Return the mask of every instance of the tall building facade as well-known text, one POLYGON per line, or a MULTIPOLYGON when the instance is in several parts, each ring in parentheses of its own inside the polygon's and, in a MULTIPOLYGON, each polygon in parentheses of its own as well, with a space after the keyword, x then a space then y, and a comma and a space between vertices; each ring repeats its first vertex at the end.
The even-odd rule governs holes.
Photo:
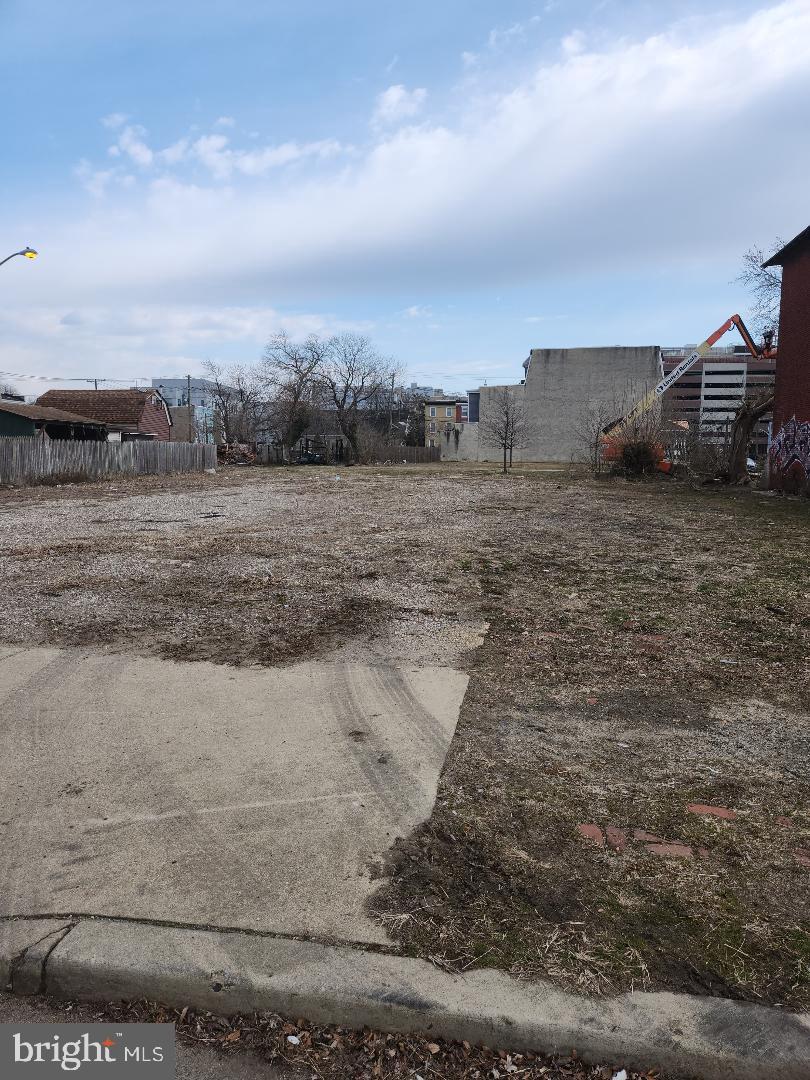
MULTIPOLYGON (((744 345, 714 348, 667 391, 664 399, 668 418, 677 422, 689 422, 691 428, 717 441, 724 441, 728 436, 737 411, 744 398, 774 391, 776 359, 754 358, 744 345)), ((753 435, 750 453, 759 458, 767 456, 773 417, 768 413, 759 423, 753 435)), ((668 374, 695 349, 694 345, 661 349, 664 374, 668 374)))

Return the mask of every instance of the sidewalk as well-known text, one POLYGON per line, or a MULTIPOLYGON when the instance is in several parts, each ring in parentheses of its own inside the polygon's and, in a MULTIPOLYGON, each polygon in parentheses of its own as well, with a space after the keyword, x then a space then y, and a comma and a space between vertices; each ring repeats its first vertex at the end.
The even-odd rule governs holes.
POLYGON ((370 663, 303 663, 271 669, 238 669, 206 663, 186 664, 77 650, 0 648, 0 712, 14 720, 0 728, 0 916, 75 913, 178 922, 350 941, 386 943, 387 934, 365 911, 365 901, 375 887, 373 869, 394 843, 430 814, 443 761, 453 733, 468 677, 450 667, 370 663))

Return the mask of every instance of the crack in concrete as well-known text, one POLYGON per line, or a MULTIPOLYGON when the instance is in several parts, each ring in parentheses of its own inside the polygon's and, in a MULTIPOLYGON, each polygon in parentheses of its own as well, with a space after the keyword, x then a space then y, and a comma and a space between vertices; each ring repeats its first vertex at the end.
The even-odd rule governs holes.
POLYGON ((207 932, 212 932, 275 940, 294 941, 332 947, 342 947, 365 952, 398 957, 404 955, 399 951, 377 943, 346 940, 328 936, 296 934, 274 931, 257 930, 250 928, 226 926, 208 923, 199 923, 110 915, 83 912, 55 913, 25 915, 19 914, 0 915, 0 923, 6 922, 48 920, 69 920, 71 924, 68 929, 72 929, 83 921, 118 923, 207 932))
POLYGON ((75 926, 75 922, 71 921, 68 925, 47 932, 35 941, 28 944, 10 960, 9 983, 12 993, 29 995, 45 993, 47 962, 53 951, 75 926), (38 978, 35 985, 31 983, 32 973, 26 970, 29 959, 39 967, 38 978), (50 938, 54 939, 43 955, 37 956, 37 948, 50 938))

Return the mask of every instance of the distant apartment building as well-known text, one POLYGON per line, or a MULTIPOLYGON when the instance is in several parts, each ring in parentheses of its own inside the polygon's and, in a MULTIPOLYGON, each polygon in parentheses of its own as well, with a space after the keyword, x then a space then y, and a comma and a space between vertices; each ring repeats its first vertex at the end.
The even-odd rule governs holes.
MULTIPOLYGON (((735 346, 715 347, 668 390, 665 397, 668 418, 677 422, 688 422, 691 428, 719 441, 727 438, 738 408, 745 397, 773 391, 777 360, 753 357, 744 346, 735 346)), ((769 412, 760 422, 753 435, 750 451, 758 459, 767 455, 773 418, 769 412)), ((668 374, 695 349, 694 345, 661 349, 664 374, 668 374)))
POLYGON ((425 422, 425 447, 439 447, 450 440, 453 433, 459 426, 467 423, 469 416, 469 405, 466 397, 452 395, 428 397, 424 404, 425 422))
POLYGON ((188 422, 188 409, 189 403, 193 410, 194 433, 198 442, 216 442, 222 440, 215 417, 214 392, 216 388, 214 383, 203 378, 192 377, 191 382, 190 401, 189 396, 188 382, 186 378, 166 378, 153 378, 151 382, 152 387, 158 389, 171 410, 173 418, 179 427, 178 436, 179 441, 189 441, 188 422), (186 416, 179 412, 180 408, 186 410, 186 416))

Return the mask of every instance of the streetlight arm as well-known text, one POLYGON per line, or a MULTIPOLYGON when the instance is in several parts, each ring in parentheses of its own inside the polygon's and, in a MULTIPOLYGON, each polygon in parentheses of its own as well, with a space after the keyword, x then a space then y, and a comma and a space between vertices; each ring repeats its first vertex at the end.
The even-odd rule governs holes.
POLYGON ((23 256, 30 259, 36 258, 38 254, 37 250, 27 247, 19 251, 13 253, 0 261, 0 266, 17 256, 23 256))

